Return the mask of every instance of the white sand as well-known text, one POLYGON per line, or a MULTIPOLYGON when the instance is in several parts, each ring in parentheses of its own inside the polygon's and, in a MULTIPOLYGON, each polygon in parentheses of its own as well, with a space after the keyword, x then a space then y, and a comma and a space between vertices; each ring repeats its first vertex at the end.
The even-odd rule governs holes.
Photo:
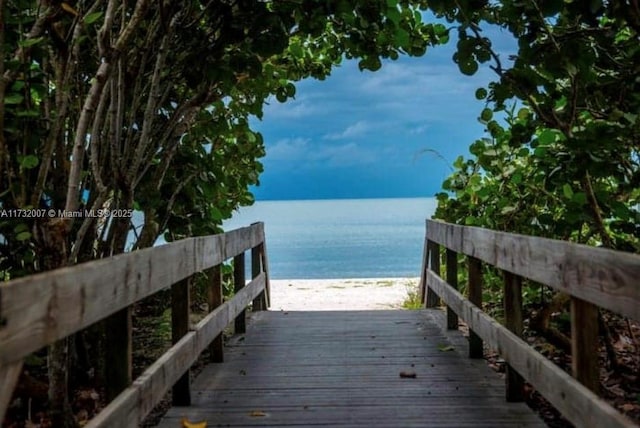
POLYGON ((378 310, 400 308, 408 296, 410 291, 417 290, 419 280, 415 278, 376 278, 374 279, 336 279, 271 280, 271 310, 369 310, 374 309, 378 310))

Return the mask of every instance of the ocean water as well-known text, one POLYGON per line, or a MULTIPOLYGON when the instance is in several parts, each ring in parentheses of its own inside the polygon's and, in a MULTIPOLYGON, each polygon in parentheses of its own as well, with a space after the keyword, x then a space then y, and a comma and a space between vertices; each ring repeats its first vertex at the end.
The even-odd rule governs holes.
POLYGON ((271 278, 282 279, 416 277, 420 274, 425 228, 425 220, 433 215, 437 203, 434 198, 410 198, 404 199, 307 200, 301 201, 259 201, 250 207, 243 208, 223 225, 226 231, 258 221, 264 222, 271 278))

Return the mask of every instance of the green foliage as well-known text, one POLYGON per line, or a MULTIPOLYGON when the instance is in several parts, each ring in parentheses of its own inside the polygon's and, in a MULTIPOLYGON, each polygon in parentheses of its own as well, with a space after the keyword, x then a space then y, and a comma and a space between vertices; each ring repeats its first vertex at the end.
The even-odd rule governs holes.
MULTIPOLYGON (((533 2, 505 1, 478 5, 456 1, 457 8, 451 9, 442 2, 429 3, 438 16, 458 25, 459 41, 454 59, 464 74, 474 73, 480 63, 489 62, 498 79, 475 92, 475 97, 487 102, 478 119, 486 127, 486 136, 470 144, 470 157, 459 157, 453 165, 454 171, 444 182, 435 217, 456 223, 565 240, 640 253, 640 122, 636 119, 640 106, 640 81, 637 76, 640 59, 640 12, 629 10, 625 2, 533 2), (508 64, 499 55, 480 29, 487 24, 500 26, 515 37, 519 49, 508 64)), ((497 269, 484 267, 484 308, 500 318, 503 281, 497 269)), ((522 285, 525 306, 550 301, 551 290, 526 280, 522 285)), ((464 285, 466 273, 461 265, 459 280, 464 285)))
POLYGON ((422 22, 424 3, 388 0, 266 2, 135 1, 108 12, 104 2, 53 3, 44 8, 35 0, 5 3, 4 7, 2 63, 5 77, 0 92, 4 108, 0 113, 4 139, 0 139, 0 207, 4 209, 49 208, 137 209, 145 216, 142 229, 133 231, 130 220, 64 219, 64 228, 51 219, 0 219, 0 273, 12 277, 120 253, 133 238, 133 249, 151 246, 161 234, 168 240, 219 232, 221 223, 238 207, 254 202, 248 186, 258 184, 264 147, 262 136, 249 128, 250 117, 263 118, 263 104, 272 97, 282 103, 296 96, 295 82, 308 78, 325 79, 344 58, 358 58, 361 70, 377 70, 385 59, 397 59, 401 54, 422 55, 428 47, 448 40, 448 30, 442 25, 422 22))
POLYGON ((444 192, 439 194, 437 217, 464 224, 570 240, 636 252, 640 251, 640 216, 637 209, 640 195, 639 141, 640 124, 637 120, 637 112, 640 107, 640 84, 634 72, 640 63, 638 12, 622 13, 626 9, 621 2, 597 3, 586 6, 579 2, 547 2, 540 6, 535 2, 515 2, 509 1, 476 7, 463 7, 455 14, 443 9, 440 15, 459 23, 460 41, 455 59, 462 69, 472 62, 491 61, 498 80, 476 91, 476 98, 488 100, 479 120, 486 125, 487 136, 470 145, 471 159, 459 158, 454 165, 455 171, 443 184, 444 192), (511 32, 518 42, 518 52, 508 69, 479 29, 482 22, 499 25, 511 32))
POLYGON ((416 310, 421 309, 424 307, 421 301, 420 296, 420 291, 418 285, 414 282, 410 282, 406 284, 407 291, 407 295, 402 304, 402 308, 410 310, 416 310))

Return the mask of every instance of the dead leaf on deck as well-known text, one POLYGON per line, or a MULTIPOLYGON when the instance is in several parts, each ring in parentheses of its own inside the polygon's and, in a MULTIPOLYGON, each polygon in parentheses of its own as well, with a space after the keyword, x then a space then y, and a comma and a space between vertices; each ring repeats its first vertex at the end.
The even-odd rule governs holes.
POLYGON ((414 372, 405 371, 401 371, 399 374, 400 378, 413 378, 413 379, 417 378, 417 374, 414 372))
POLYGON ((251 411, 250 414, 251 417, 264 417, 268 415, 264 412, 259 410, 253 410, 255 411, 251 411))
POLYGON ((187 419, 183 417, 181 427, 184 428, 207 428, 207 423, 206 421, 196 422, 191 422, 187 419))

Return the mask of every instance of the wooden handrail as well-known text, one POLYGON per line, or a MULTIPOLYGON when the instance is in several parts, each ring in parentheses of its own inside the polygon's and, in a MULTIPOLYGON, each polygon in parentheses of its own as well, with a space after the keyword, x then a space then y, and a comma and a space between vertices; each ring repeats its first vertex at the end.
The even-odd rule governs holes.
POLYGON ((494 266, 548 286, 624 316, 640 321, 640 255, 577 244, 558 240, 500 232, 482 228, 456 225, 433 220, 427 220, 427 239, 461 254, 474 257, 494 266))
MULTIPOLYGON (((99 414, 88 426, 136 426, 161 399, 164 394, 182 377, 187 379, 182 386, 188 388, 188 377, 184 375, 203 350, 210 346, 220 345, 221 341, 214 341, 232 320, 241 325, 245 308, 253 302, 260 302, 259 309, 267 309, 269 284, 263 222, 218 235, 190 238, 164 245, 35 275, 0 284, 0 422, 2 420, 19 374, 23 359, 34 351, 79 331, 115 313, 152 294, 174 285, 174 311, 179 307, 181 314, 175 314, 174 324, 179 326, 175 345, 150 367, 99 414), (220 273, 219 265, 229 258, 244 259, 241 255, 248 251, 259 260, 252 260, 252 281, 244 287, 238 287, 236 296, 221 305, 220 298, 209 300, 217 305, 193 330, 188 331, 188 306, 184 300, 188 299, 189 277, 210 268, 220 273)), ((219 295, 222 282, 213 280, 211 296, 219 295)), ((221 349, 216 349, 216 359, 222 360, 221 349)))
POLYGON ((439 298, 470 327, 470 357, 479 357, 481 353, 479 338, 498 351, 507 363, 507 400, 521 399, 522 383, 521 376, 529 382, 567 418, 577 426, 633 427, 637 425, 597 396, 598 373, 597 366, 597 306, 637 319, 640 319, 640 256, 561 241, 494 231, 475 227, 460 226, 427 219, 421 290, 426 307, 435 307, 439 298), (521 300, 520 278, 528 278, 570 295, 572 315, 572 352, 573 378, 540 354, 520 338, 522 322, 518 313, 521 300), (503 326, 482 311, 480 270, 482 261, 505 271, 505 317, 508 325, 503 326), (450 284, 441 277, 439 244, 447 248, 447 263, 458 263, 450 251, 469 256, 469 288, 473 302, 465 298, 450 284))

